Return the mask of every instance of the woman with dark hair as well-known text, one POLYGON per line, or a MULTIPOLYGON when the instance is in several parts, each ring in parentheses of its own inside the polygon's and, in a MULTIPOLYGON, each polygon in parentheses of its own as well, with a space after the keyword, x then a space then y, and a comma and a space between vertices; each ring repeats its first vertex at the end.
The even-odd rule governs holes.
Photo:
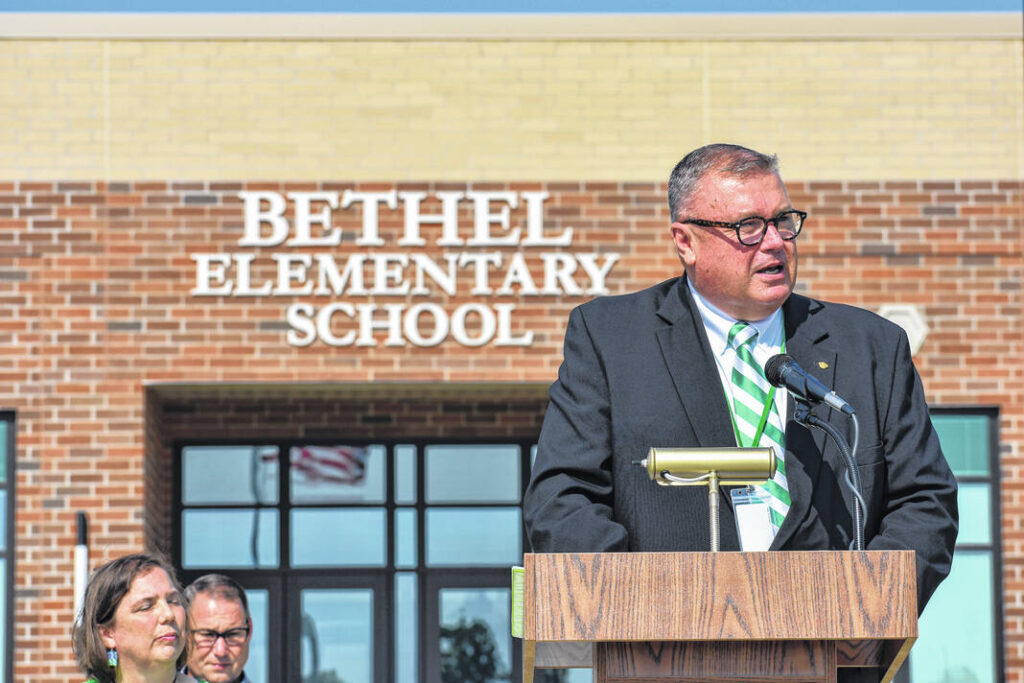
POLYGON ((86 588, 81 611, 73 629, 73 644, 78 664, 91 679, 85 683, 195 683, 193 678, 177 673, 186 660, 186 609, 181 589, 168 562, 156 556, 145 554, 132 554, 111 561, 94 572, 86 588))

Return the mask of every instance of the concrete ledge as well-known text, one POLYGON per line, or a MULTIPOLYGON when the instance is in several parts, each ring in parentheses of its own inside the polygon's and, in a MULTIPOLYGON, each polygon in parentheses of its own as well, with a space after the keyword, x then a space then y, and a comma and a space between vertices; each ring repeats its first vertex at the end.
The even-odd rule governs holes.
POLYGON ((799 41, 834 40, 960 40, 993 39, 1022 41, 1023 12, 992 12, 988 13, 912 13, 632 14, 520 14, 280 13, 0 13, 0 39, 32 39, 205 40, 230 39, 293 40, 642 40, 690 41, 727 40, 776 40, 799 41))
POLYGON ((517 400, 547 402, 550 382, 451 382, 440 380, 430 380, 410 382, 393 382, 376 380, 364 382, 257 382, 247 383, 217 382, 177 383, 144 382, 147 391, 164 400, 187 400, 191 398, 222 399, 262 397, 285 400, 298 398, 384 400, 440 400, 491 401, 495 402, 517 400))

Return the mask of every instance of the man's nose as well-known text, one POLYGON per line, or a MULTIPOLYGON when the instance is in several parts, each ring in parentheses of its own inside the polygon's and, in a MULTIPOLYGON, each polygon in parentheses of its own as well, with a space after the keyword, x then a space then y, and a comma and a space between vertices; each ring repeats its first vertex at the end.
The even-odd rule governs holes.
POLYGON ((761 243, 762 248, 768 250, 781 248, 785 242, 781 237, 778 231, 777 224, 773 222, 769 222, 765 234, 761 243))
POLYGON ((213 651, 216 656, 222 657, 228 654, 229 649, 227 645, 226 639, 223 637, 218 637, 215 642, 213 647, 213 651))

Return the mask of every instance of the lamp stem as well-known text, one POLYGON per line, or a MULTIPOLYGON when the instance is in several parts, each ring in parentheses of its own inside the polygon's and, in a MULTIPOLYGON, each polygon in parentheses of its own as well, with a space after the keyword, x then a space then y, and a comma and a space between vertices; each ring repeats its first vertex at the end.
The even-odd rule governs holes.
POLYGON ((720 502, 719 479, 717 471, 709 471, 708 490, 709 518, 710 532, 710 547, 711 552, 718 552, 720 548, 719 507, 720 502))

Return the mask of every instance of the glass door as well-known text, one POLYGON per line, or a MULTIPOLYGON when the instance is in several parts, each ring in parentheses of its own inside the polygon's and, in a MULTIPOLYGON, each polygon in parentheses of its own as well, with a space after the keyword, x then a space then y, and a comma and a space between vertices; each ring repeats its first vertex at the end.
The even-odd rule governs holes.
POLYGON ((427 581, 427 613, 433 617, 425 626, 427 640, 426 663, 429 672, 439 672, 440 683, 490 683, 521 680, 521 642, 512 639, 509 631, 511 598, 507 572, 483 571, 458 575, 432 576, 427 581))
POLYGON ((323 577, 297 579, 291 582, 295 608, 289 616, 289 632, 298 635, 298 655, 290 658, 287 679, 304 683, 371 683, 390 679, 388 654, 390 650, 387 605, 390 600, 383 577, 352 576, 347 578, 323 577))

